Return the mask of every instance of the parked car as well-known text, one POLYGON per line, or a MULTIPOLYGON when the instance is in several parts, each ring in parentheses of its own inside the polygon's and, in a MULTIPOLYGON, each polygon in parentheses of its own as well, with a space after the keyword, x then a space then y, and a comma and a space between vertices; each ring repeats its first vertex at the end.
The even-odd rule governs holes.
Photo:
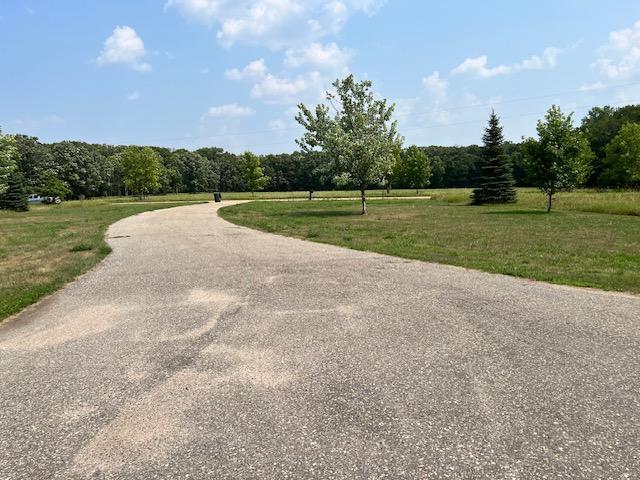
POLYGON ((62 201, 60 197, 56 196, 43 196, 36 194, 30 194, 27 198, 28 203, 35 204, 43 203, 46 204, 60 204, 62 201))

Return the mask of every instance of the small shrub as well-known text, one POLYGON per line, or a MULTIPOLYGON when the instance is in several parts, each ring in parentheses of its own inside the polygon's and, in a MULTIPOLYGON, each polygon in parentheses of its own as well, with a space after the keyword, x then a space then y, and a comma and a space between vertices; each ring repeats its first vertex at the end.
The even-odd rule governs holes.
POLYGON ((107 255, 111 253, 112 252, 112 248, 108 245, 102 245, 99 249, 99 253, 102 255, 107 255))
POLYGON ((93 246, 87 243, 79 243, 70 249, 70 252, 80 252, 89 251, 93 249, 93 246))

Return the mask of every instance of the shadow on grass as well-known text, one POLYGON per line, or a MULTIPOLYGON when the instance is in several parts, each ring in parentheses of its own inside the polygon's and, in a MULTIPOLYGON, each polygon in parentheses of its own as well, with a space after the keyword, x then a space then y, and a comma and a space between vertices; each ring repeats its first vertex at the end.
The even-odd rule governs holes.
POLYGON ((549 215, 545 210, 505 210, 503 211, 498 211, 484 212, 483 215, 549 215))

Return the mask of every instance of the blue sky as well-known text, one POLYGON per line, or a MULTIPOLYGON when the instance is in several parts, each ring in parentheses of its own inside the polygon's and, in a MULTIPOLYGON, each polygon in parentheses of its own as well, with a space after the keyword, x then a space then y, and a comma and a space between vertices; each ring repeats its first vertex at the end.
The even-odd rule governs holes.
POLYGON ((294 120, 296 102, 317 103, 332 80, 348 72, 373 81, 376 92, 397 103, 397 120, 407 143, 448 145, 478 143, 491 105, 502 115, 507 137, 513 141, 534 134, 536 121, 553 102, 581 117, 591 105, 640 103, 640 3, 636 0, 541 0, 534 2, 495 1, 323 0, 1 0, 0 11, 0 125, 5 132, 32 134, 44 141, 75 139, 99 143, 164 145, 173 148, 219 146, 235 152, 249 149, 260 153, 293 151, 299 131, 294 120))

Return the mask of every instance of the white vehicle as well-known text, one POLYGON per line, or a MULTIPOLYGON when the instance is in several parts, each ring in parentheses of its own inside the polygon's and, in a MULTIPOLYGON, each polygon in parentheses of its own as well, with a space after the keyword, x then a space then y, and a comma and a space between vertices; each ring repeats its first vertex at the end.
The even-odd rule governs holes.
POLYGON ((41 196, 37 194, 32 194, 27 197, 28 203, 33 204, 39 204, 43 203, 48 204, 60 204, 62 200, 59 196, 52 197, 54 196, 41 196))

